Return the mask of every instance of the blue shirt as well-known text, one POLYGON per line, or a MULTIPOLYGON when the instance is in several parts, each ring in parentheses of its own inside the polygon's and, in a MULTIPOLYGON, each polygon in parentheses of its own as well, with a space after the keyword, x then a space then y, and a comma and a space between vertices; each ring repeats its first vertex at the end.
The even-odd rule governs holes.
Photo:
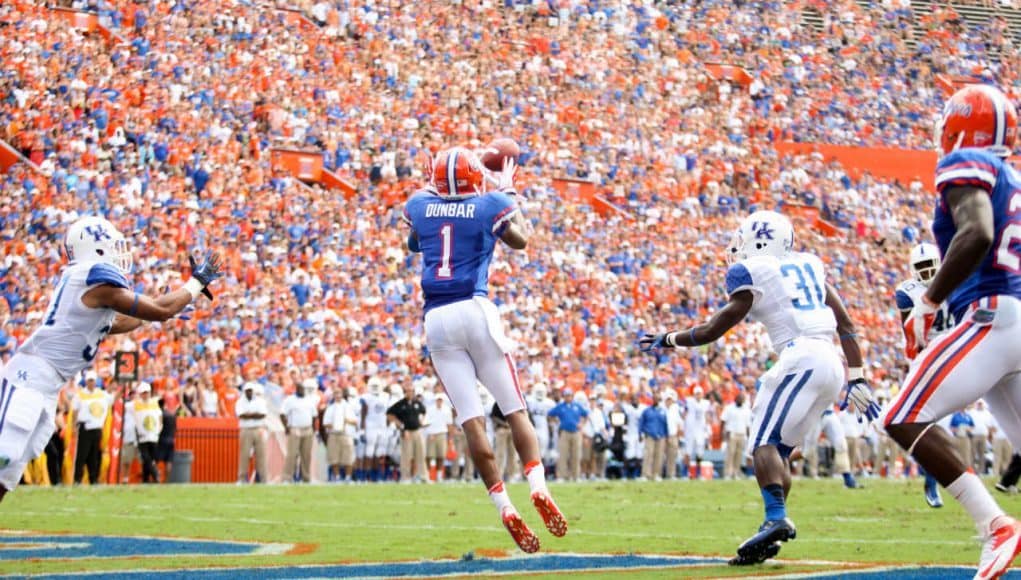
POLYGON ((423 254, 421 283, 425 299, 425 310, 478 296, 488 296, 488 271, 496 243, 510 219, 519 209, 511 196, 498 192, 458 199, 445 198, 429 190, 422 190, 411 197, 405 205, 402 219, 411 226, 418 239, 419 251, 423 254))
POLYGON ((560 402, 549 411, 548 417, 554 417, 559 420, 560 430, 574 433, 578 431, 581 419, 588 416, 588 411, 585 407, 578 403, 570 402, 560 402))
POLYGON ((962 427, 974 427, 975 425, 972 417, 967 413, 963 411, 959 411, 952 416, 950 426, 952 430, 956 430, 962 427))
POLYGON ((667 437, 667 417, 665 409, 658 405, 646 408, 642 413, 639 422, 639 432, 643 435, 657 440, 667 437))
POLYGON ((989 194, 993 208, 995 242, 975 272, 951 293, 947 301, 954 320, 960 320, 965 309, 972 303, 984 297, 1006 295, 1021 298, 1021 199, 1021 176, 1002 158, 986 149, 966 148, 951 153, 940 159, 936 171, 936 188, 940 195, 932 227, 941 255, 945 254, 957 230, 945 197, 947 190, 957 187, 976 187, 989 194))

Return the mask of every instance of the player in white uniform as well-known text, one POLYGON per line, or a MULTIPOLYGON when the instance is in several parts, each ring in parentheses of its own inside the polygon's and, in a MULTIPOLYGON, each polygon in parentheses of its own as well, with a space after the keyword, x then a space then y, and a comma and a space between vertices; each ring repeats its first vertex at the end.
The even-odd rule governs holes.
POLYGON ((156 298, 136 293, 125 276, 130 273, 133 261, 127 241, 111 223, 101 217, 85 217, 76 221, 68 228, 65 239, 65 249, 69 262, 62 273, 42 322, 21 346, 0 373, 0 499, 17 485, 28 462, 40 454, 52 435, 58 394, 62 385, 92 365, 102 341, 107 335, 128 332, 137 328, 145 321, 165 321, 180 313, 201 293, 208 293, 206 286, 221 275, 218 256, 211 254, 199 265, 192 264, 192 275, 182 288, 156 298))
POLYGON ((364 453, 362 469, 363 476, 369 481, 378 481, 382 478, 384 473, 389 439, 386 412, 390 404, 390 398, 379 381, 371 381, 368 387, 368 392, 361 397, 361 423, 360 427, 364 435, 364 453))
MULTIPOLYGON (((910 266, 912 273, 912 279, 904 281, 897 286, 895 294, 896 303, 901 315, 902 323, 906 322, 911 310, 918 304, 941 266, 941 257, 938 249, 934 244, 923 243, 915 246, 910 252, 910 266)), ((927 339, 930 341, 952 329, 953 321, 944 301, 935 312, 932 325, 927 339)), ((943 504, 937 480, 922 469, 925 475, 924 496, 929 507, 940 508, 943 504)), ((917 349, 909 339, 905 354, 910 360, 914 360, 917 354, 917 349)), ((937 428, 943 428, 949 424, 949 415, 941 422, 937 422, 937 428)))
POLYGON ((526 400, 527 406, 533 422, 543 462, 547 465, 551 462, 550 451, 551 436, 548 418, 548 414, 555 404, 552 400, 547 398, 548 388, 544 383, 537 383, 533 389, 531 394, 526 400))
POLYGON ((704 324, 683 331, 644 335, 639 342, 644 352, 663 347, 692 347, 714 342, 747 317, 765 324, 778 359, 775 365, 763 375, 753 409, 752 438, 749 444, 755 471, 765 505, 767 517, 757 533, 740 545, 731 565, 757 564, 779 553, 780 543, 796 538, 795 526, 787 517, 785 501, 791 484, 789 456, 825 409, 835 402, 844 382, 844 366, 832 340, 837 330, 850 367, 845 405, 853 405, 856 411, 872 419, 879 411, 864 378, 862 357, 852 322, 836 290, 825 282, 824 264, 814 255, 792 251, 794 235, 790 220, 776 212, 762 211, 753 213, 742 222, 728 252, 739 260, 729 267, 725 281, 730 301, 704 324))
POLYGON ((686 397, 684 404, 684 431, 685 453, 684 464, 688 466, 690 476, 698 477, 699 472, 697 467, 705 453, 708 434, 708 417, 712 408, 712 403, 704 397, 703 387, 697 386, 693 390, 692 396, 686 397), (692 469, 693 465, 697 469, 692 469))

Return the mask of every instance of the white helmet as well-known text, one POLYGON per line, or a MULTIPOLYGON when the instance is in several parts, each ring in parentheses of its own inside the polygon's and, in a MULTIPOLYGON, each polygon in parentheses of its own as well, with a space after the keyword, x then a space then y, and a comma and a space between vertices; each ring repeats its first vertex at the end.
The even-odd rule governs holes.
POLYGON ((793 248, 793 227, 789 219, 783 215, 772 211, 757 211, 745 218, 741 223, 728 249, 728 259, 735 260, 741 260, 754 256, 770 256, 781 258, 793 248))
POLYGON ((542 401, 547 397, 548 389, 545 383, 540 382, 535 385, 532 390, 534 396, 538 401, 542 401))
POLYGON ((930 282, 935 277, 936 273, 941 265, 941 257, 938 249, 935 245, 928 243, 921 243, 912 248, 910 255, 910 264, 913 276, 917 281, 926 284, 930 282))
POLYGON ((75 221, 67 230, 65 240, 65 250, 71 263, 82 262, 99 262, 113 265, 125 274, 130 273, 133 263, 132 255, 126 239, 108 220, 97 216, 88 216, 75 221))

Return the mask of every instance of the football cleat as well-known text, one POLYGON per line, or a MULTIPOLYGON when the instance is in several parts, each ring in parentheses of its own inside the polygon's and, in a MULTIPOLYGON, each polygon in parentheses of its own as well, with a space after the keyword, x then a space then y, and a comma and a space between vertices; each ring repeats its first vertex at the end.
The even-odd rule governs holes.
POLYGON ((543 491, 536 491, 531 494, 531 500, 535 508, 543 520, 548 531, 553 535, 557 537, 562 537, 566 535, 568 528, 566 519, 549 494, 543 491))
POLYGON ((774 557, 779 553, 781 546, 779 542, 774 542, 761 550, 756 554, 743 557, 739 554, 728 561, 728 564, 732 566, 744 566, 761 564, 767 560, 774 557))
POLYGON ((1008 516, 999 516, 990 526, 993 531, 984 538, 982 553, 975 579, 984 580, 1000 578, 1006 571, 1011 563, 1021 550, 1021 523, 1008 516))
POLYGON ((928 505, 933 508, 939 508, 943 507, 943 503, 939 489, 938 484, 934 478, 927 477, 925 483, 925 489, 924 491, 925 499, 928 505))
POLYGON ((519 513, 512 507, 505 507, 501 514, 503 523, 506 528, 514 540, 521 550, 527 553, 534 553, 538 551, 540 546, 538 537, 533 533, 521 517, 519 513))
POLYGON ((738 558, 745 560, 757 560, 761 562, 768 558, 773 549, 774 543, 779 549, 779 542, 786 542, 796 538, 796 530, 792 521, 786 517, 782 519, 764 522, 757 533, 740 545, 737 552, 738 558))

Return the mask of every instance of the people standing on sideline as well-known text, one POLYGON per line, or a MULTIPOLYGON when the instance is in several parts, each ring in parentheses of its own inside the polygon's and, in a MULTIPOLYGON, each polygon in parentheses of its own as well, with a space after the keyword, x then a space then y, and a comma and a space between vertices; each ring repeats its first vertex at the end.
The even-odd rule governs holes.
POLYGON ((140 458, 138 443, 138 436, 133 405, 133 401, 137 398, 129 387, 125 387, 122 392, 125 399, 123 405, 124 410, 123 417, 121 450, 119 461, 119 482, 125 484, 129 482, 133 463, 140 458))
POLYGON ((453 416, 451 407, 447 402, 447 397, 440 392, 434 395, 432 403, 427 407, 425 433, 427 440, 427 455, 430 470, 435 469, 436 473, 436 481, 444 480, 444 465, 448 447, 452 441, 453 431, 453 416))
POLYGON ((725 458, 724 477, 728 479, 734 479, 739 473, 743 473, 743 468, 745 464, 745 454, 752 416, 750 405, 746 405, 746 398, 744 393, 738 393, 734 401, 725 407, 721 416, 725 447, 725 458))
POLYGON ((421 427, 426 411, 425 407, 415 394, 413 385, 408 381, 403 386, 404 396, 388 408, 386 414, 389 419, 396 422, 400 433, 400 479, 402 483, 409 483, 413 480, 420 481, 425 481, 425 438, 421 427))
POLYGON ((667 433, 667 418, 666 413, 658 398, 653 398, 653 404, 642 412, 639 422, 639 430, 644 440, 644 455, 642 467, 642 478, 646 480, 660 480, 665 456, 665 440, 667 433))
POLYGON ((156 450, 155 461, 163 464, 163 483, 170 481, 170 473, 172 469, 175 449, 176 433, 176 415, 168 409, 166 407, 164 398, 159 398, 158 403, 162 416, 162 423, 156 450))
POLYGON ((582 456, 582 436, 581 431, 588 416, 588 411, 578 400, 573 397, 573 393, 569 388, 565 388, 562 393, 562 400, 549 411, 548 417, 557 422, 558 444, 557 479, 564 481, 577 481, 580 474, 580 468, 582 456))
POLYGON ((357 434, 357 429, 361 404, 352 398, 347 390, 337 386, 333 391, 333 399, 327 407, 323 419, 323 439, 327 441, 328 481, 350 481, 353 474, 352 467, 354 462, 355 448, 354 442, 357 434))
POLYGON ((100 469, 102 454, 102 434, 112 401, 111 396, 97 385, 98 379, 97 373, 91 369, 85 372, 84 387, 79 389, 74 400, 74 405, 78 436, 74 472, 74 484, 81 484, 83 473, 87 468, 90 485, 100 484, 100 469))
POLYGON ((311 481, 311 464, 314 436, 318 423, 318 397, 310 395, 317 389, 316 379, 306 379, 296 386, 294 393, 286 398, 281 408, 281 418, 287 438, 287 452, 282 480, 286 483, 295 481, 295 469, 300 460, 300 480, 307 483, 311 481))
POLYGON ((243 384, 243 395, 238 401, 235 407, 235 412, 239 420, 239 440, 238 483, 247 482, 249 478, 249 459, 254 453, 257 482, 262 483, 267 483, 265 431, 266 418, 268 413, 266 402, 262 395, 262 386, 254 381, 249 381, 243 384))
POLYGON ((142 466, 142 483, 158 483, 158 473, 155 462, 158 441, 162 426, 162 412, 157 401, 151 394, 151 384, 142 381, 136 389, 136 397, 132 404, 132 408, 138 441, 138 445, 142 466))
POLYGON ((665 479, 673 479, 677 476, 677 463, 679 452, 679 438, 685 434, 683 427, 684 420, 681 413, 681 407, 676 403, 677 396, 676 391, 670 387, 665 390, 664 405, 667 421, 667 436, 665 442, 665 479))

